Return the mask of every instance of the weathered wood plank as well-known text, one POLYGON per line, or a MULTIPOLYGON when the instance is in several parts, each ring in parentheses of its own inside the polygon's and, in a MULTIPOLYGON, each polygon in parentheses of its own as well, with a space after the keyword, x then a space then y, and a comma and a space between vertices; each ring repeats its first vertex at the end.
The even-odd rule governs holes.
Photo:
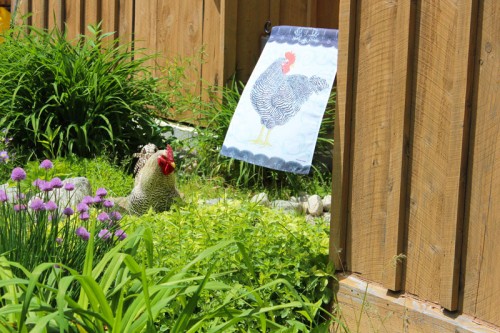
POLYGON ((500 327, 491 325, 466 315, 448 314, 438 305, 416 299, 409 295, 392 293, 377 284, 367 283, 352 274, 351 276, 339 276, 339 290, 337 297, 342 315, 342 321, 346 323, 351 332, 375 332, 396 333, 409 332, 428 333, 432 332, 447 333, 490 333, 499 332, 500 327))
POLYGON ((113 32, 114 34, 108 38, 113 39, 118 38, 119 22, 119 0, 102 0, 101 4, 102 30, 104 33, 113 32))
POLYGON ((27 0, 12 0, 11 7, 11 14, 16 16, 15 19, 16 24, 20 25, 25 24, 31 24, 31 18, 27 18, 25 17, 29 12, 29 1, 27 0))
POLYGON ((71 40, 75 39, 84 32, 84 20, 83 0, 72 0, 66 2, 65 7, 65 20, 67 37, 71 40))
POLYGON ((317 17, 316 21, 317 27, 324 28, 328 28, 339 29, 339 5, 340 1, 322 0, 317 0, 317 17))
POLYGON ((308 0, 307 3, 307 7, 306 26, 309 27, 316 27, 317 25, 317 15, 318 5, 317 0, 308 0))
POLYGON ((118 37, 121 43, 126 44, 132 42, 132 37, 134 30, 133 31, 134 9, 134 4, 133 0, 119 0, 118 4, 119 12, 119 16, 118 20, 119 24, 118 31, 118 37))
POLYGON ((469 160, 467 228, 467 238, 464 244, 464 252, 466 256, 463 269, 464 281, 463 312, 500 326, 500 210, 500 88, 499 84, 500 72, 500 3, 496 0, 484 0, 479 12, 479 22, 476 58, 476 82, 474 86, 474 100, 473 104, 471 152, 469 160))
POLYGON ((223 65, 224 74, 222 83, 227 83, 236 73, 237 67, 237 31, 238 19, 237 15, 238 5, 238 1, 236 0, 231 1, 225 0, 224 3, 224 24, 221 26, 224 27, 224 41, 223 52, 224 56, 223 65))
POLYGON ((65 19, 63 11, 63 0, 48 0, 47 7, 48 14, 47 15, 48 24, 48 28, 51 29, 56 26, 57 26, 60 31, 62 31, 64 26, 64 21, 65 19))
POLYGON ((84 0, 84 32, 87 36, 91 33, 88 29, 88 25, 95 25, 100 22, 102 17, 101 14, 102 4, 102 0, 84 0))
MULTIPOLYGON (((256 0, 252 1, 238 1, 238 25, 237 29, 238 33, 237 48, 238 63, 237 64, 237 75, 240 80, 245 81, 248 79, 255 66, 260 55, 260 39, 262 34, 263 34, 265 22, 269 19, 269 0, 256 0), (248 15, 248 13, 252 13, 252 15, 248 15)), ((277 25, 275 21, 272 25, 277 25)))
POLYGON ((226 0, 212 0, 204 2, 203 29, 204 61, 202 65, 202 80, 207 83, 202 92, 205 99, 207 99, 206 90, 211 85, 217 86, 224 83, 223 73, 224 63, 224 31, 225 13, 223 12, 226 0))
POLYGON ((343 32, 339 34, 338 57, 336 119, 335 118, 332 181, 332 211, 330 227, 330 244, 329 257, 337 270, 344 270, 346 266, 346 241, 348 222, 348 210, 350 186, 350 173, 351 129, 354 74, 354 64, 357 56, 355 46, 356 24, 357 0, 340 2, 339 28, 343 32))
MULTIPOLYGON (((135 12, 134 35, 134 44, 136 49, 147 54, 153 54, 156 50, 156 40, 158 35, 157 31, 158 13, 158 0, 153 0, 151 1, 144 1, 139 3, 135 2, 135 12)), ((155 66, 154 61, 148 61, 145 65, 151 66, 155 66)), ((162 16, 165 18, 161 21, 169 22, 169 16, 162 16)), ((166 5, 172 1, 162 1, 159 3, 166 5)))
POLYGON ((425 0, 417 3, 417 25, 419 34, 416 41, 416 64, 414 72, 414 106, 412 122, 411 184, 409 208, 408 244, 406 280, 406 291, 420 297, 440 304, 449 310, 457 309, 461 232, 463 222, 465 165, 467 154, 468 122, 469 112, 466 105, 469 101, 468 90, 471 81, 470 60, 470 39, 474 9, 471 1, 437 1, 425 0))
POLYGON ((357 29, 358 34, 354 81, 352 151, 351 155, 352 179, 348 243, 348 269, 376 282, 382 283, 389 289, 398 291, 401 287, 401 261, 396 259, 403 251, 406 185, 406 150, 409 133, 410 82, 409 65, 410 33, 412 23, 411 14, 411 2, 371 1, 358 8, 357 29))
POLYGON ((48 11, 47 0, 37 0, 39 1, 32 0, 31 3, 31 11, 32 15, 31 18, 31 22, 30 24, 38 28, 47 28, 47 23, 48 11))
POLYGON ((281 1, 280 24, 285 25, 304 26, 308 26, 308 21, 311 21, 308 10, 308 7, 310 0, 288 0, 286 1, 281 1))
MULTIPOLYGON (((157 49, 162 55, 171 60, 180 57, 188 58, 192 59, 191 68, 187 72, 189 82, 196 82, 196 89, 192 92, 199 93, 200 86, 199 82, 201 71, 200 53, 202 48, 203 16, 203 5, 201 1, 193 0, 181 1, 160 2, 158 4, 158 11, 159 15, 162 19, 158 21, 157 29, 158 33, 157 49)), ((166 63, 160 63, 163 67, 166 63)))

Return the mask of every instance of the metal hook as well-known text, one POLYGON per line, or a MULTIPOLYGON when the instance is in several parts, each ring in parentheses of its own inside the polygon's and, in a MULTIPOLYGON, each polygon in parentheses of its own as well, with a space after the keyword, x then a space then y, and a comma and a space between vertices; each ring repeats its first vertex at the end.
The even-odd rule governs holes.
POLYGON ((271 32, 272 28, 272 24, 270 20, 267 20, 264 26, 264 31, 268 36, 271 32))

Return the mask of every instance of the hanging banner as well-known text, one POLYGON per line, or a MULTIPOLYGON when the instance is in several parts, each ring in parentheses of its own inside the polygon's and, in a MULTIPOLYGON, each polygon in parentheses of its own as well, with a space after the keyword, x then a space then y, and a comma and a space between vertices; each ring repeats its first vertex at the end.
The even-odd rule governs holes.
POLYGON ((320 126, 337 70, 338 42, 338 30, 285 26, 277 26, 272 28, 271 34, 242 94, 232 119, 220 153, 225 156, 273 169, 301 174, 309 173, 320 126))

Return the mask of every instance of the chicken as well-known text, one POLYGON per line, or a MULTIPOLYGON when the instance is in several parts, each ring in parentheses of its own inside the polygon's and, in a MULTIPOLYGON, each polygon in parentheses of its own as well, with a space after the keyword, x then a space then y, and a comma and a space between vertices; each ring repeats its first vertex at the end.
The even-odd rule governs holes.
POLYGON ((143 166, 135 177, 134 186, 129 196, 122 198, 115 198, 114 200, 121 209, 127 213, 138 215, 145 214, 151 207, 154 211, 159 212, 168 210, 173 203, 181 197, 176 188, 175 181, 175 164, 173 155, 173 151, 170 145, 167 145, 165 150, 159 150, 152 154, 145 162, 143 166))
POLYGON ((251 142, 265 146, 270 145, 269 140, 270 131, 276 126, 280 126, 285 124, 300 111, 301 107, 309 98, 313 93, 317 93, 329 87, 326 80, 314 75, 310 77, 299 74, 288 74, 296 59, 295 54, 291 52, 286 52, 284 58, 279 58, 272 63, 258 78, 252 88, 250 97, 253 107, 260 117, 262 128, 257 139, 251 142), (266 128, 267 132, 264 138, 266 128))

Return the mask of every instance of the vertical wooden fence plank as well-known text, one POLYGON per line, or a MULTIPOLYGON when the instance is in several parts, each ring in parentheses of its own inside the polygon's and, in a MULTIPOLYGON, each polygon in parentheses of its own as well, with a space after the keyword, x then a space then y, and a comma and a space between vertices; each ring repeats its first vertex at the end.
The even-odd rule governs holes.
POLYGON ((65 20, 67 37, 71 40, 73 40, 83 33, 84 12, 83 7, 83 0, 68 0, 65 4, 65 20))
POLYGON ((224 53, 223 69, 224 73, 223 78, 223 83, 227 83, 236 73, 237 59, 237 55, 236 51, 237 45, 237 25, 238 19, 237 15, 238 1, 234 0, 230 1, 226 0, 224 2, 224 24, 222 25, 224 29, 224 36, 223 55, 224 53))
MULTIPOLYGON (((204 57, 204 61, 202 65, 202 78, 204 82, 209 85, 218 85, 223 83, 223 53, 224 55, 223 46, 224 30, 223 23, 225 22, 224 18, 224 14, 222 11, 225 0, 204 0, 203 23, 203 35, 204 57)), ((202 93, 207 100, 206 90, 208 86, 204 86, 202 93)))
POLYGON ((351 128, 354 75, 354 64, 357 56, 355 47, 357 0, 349 0, 340 2, 338 58, 337 83, 337 98, 334 137, 332 187, 332 211, 330 227, 330 248, 329 253, 330 259, 334 264, 336 270, 344 270, 346 257, 346 239, 348 223, 348 210, 350 183, 350 174, 351 128))
MULTIPOLYGON (((154 53, 156 49, 157 25, 157 16, 158 4, 157 0, 150 1, 136 1, 135 5, 134 40, 134 44, 137 50, 144 50, 148 54, 154 53)), ((153 66, 155 65, 152 61, 148 61, 147 65, 153 66)), ((162 2, 160 3, 166 5, 172 1, 162 2)), ((167 16, 164 20, 170 20, 167 16)))
MULTIPOLYGON (((159 19, 157 25, 157 39, 156 48, 162 55, 171 60, 177 57, 191 58, 193 61, 192 65, 194 68, 188 72, 190 82, 195 82, 199 81, 201 73, 200 53, 202 45, 203 11, 203 1, 197 0, 177 0, 166 2, 159 1, 158 6, 159 19)), ((196 83, 196 90, 192 93, 199 93, 200 85, 196 83)), ((165 57, 160 64, 160 68, 165 66, 165 57)))
POLYGON ((47 12, 48 28, 51 29, 56 26, 57 26, 60 31, 62 31, 64 27, 64 21, 65 19, 63 11, 63 1, 65 0, 48 0, 47 7, 47 12))
POLYGON ((309 27, 316 27, 317 25, 317 11, 318 7, 317 0, 308 0, 307 3, 307 9, 306 26, 309 27))
POLYGON ((31 18, 27 18, 25 17, 30 11, 29 4, 30 6, 30 1, 28 0, 12 0, 11 7, 11 11, 12 15, 15 15, 15 21, 17 25, 27 24, 31 24, 31 18))
POLYGON ((47 28, 47 8, 48 0, 33 0, 31 3, 31 10, 32 14, 31 21, 31 25, 32 25, 37 28, 47 28))
POLYGON ((132 0, 119 0, 118 6, 119 8, 119 19, 118 35, 121 43, 126 44, 132 42, 132 38, 134 31, 133 31, 134 9, 133 5, 134 1, 132 0))
POLYGON ((90 31, 88 30, 88 26, 91 25, 95 25, 101 21, 102 0, 84 0, 84 34, 89 35, 90 35, 90 31))
POLYGON ((406 150, 408 131, 410 76, 408 72, 409 58, 411 19, 411 1, 398 2, 372 1, 364 3, 358 10, 357 53, 354 81, 352 150, 351 157, 352 174, 350 216, 348 264, 350 270, 361 273, 363 277, 383 284, 389 289, 398 291, 401 287, 401 263, 396 257, 403 252, 404 219, 405 215, 406 150))
POLYGON ((463 220, 465 165, 467 154, 468 122, 468 87, 471 81, 470 68, 470 37, 473 26, 473 2, 464 0, 456 1, 451 0, 439 1, 424 0, 417 3, 417 18, 418 36, 416 42, 416 52, 414 112, 412 122, 413 129, 411 161, 411 185, 409 207, 409 216, 406 291, 420 297, 440 304, 448 310, 457 309, 458 291, 458 276, 461 234, 463 220))
POLYGON ((109 39, 114 39, 118 37, 119 13, 119 0, 102 0, 102 9, 101 13, 102 21, 102 30, 104 33, 113 32, 115 33, 109 39))
POLYGON ((308 14, 308 6, 311 0, 288 0, 286 1, 281 1, 280 24, 286 25, 303 26, 308 26, 308 21, 310 21, 308 14))
POLYGON ((269 18, 273 26, 280 25, 280 14, 281 0, 269 0, 269 18))
POLYGON ((339 5, 340 1, 322 0, 318 0, 317 7, 317 27, 324 28, 328 28, 339 29, 339 5))
MULTIPOLYGON (((264 30, 264 24, 269 18, 269 0, 255 0, 253 1, 239 1, 238 6, 238 24, 237 53, 239 61, 238 62, 237 75, 240 80, 245 81, 248 79, 260 55, 260 38, 264 30), (252 13, 252 15, 248 15, 248 13, 252 13)), ((273 25, 277 25, 274 21, 273 25)))
POLYGON ((477 66, 472 119, 472 125, 471 156, 469 162, 468 202, 469 206, 467 213, 468 228, 467 239, 464 243, 465 266, 462 270, 464 278, 463 312, 500 326, 500 221, 500 87, 499 83, 500 73, 500 3, 496 0, 484 0, 480 9, 476 61, 477 66))

